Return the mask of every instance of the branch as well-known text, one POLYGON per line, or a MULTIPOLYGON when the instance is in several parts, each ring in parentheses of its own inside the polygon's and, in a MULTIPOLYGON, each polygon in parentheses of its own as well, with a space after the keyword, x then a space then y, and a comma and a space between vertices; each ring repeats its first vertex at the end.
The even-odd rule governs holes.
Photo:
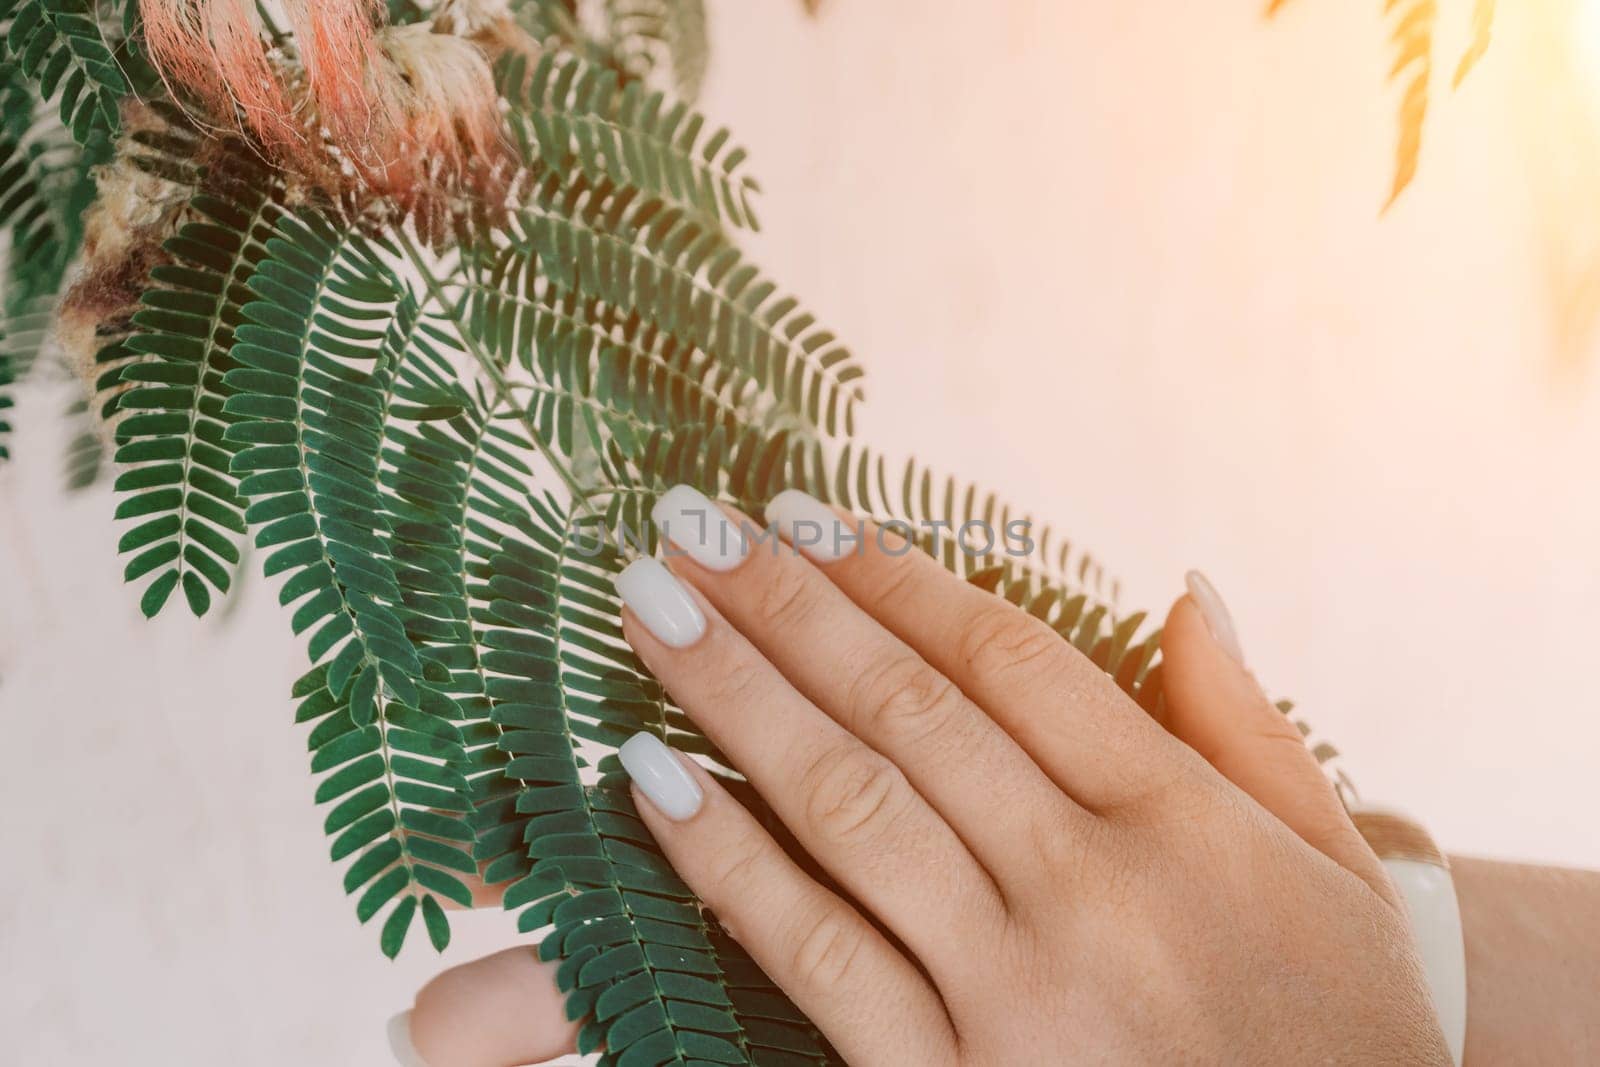
POLYGON ((526 410, 515 402, 511 394, 512 387, 497 359, 485 350, 474 334, 468 329, 457 307, 449 298, 424 255, 402 226, 392 231, 412 265, 418 272, 431 296, 447 314, 470 354, 488 377, 493 388, 496 405, 504 403, 517 413, 536 448, 565 484, 575 504, 584 508, 597 518, 601 517, 588 500, 588 492, 546 442, 526 410))

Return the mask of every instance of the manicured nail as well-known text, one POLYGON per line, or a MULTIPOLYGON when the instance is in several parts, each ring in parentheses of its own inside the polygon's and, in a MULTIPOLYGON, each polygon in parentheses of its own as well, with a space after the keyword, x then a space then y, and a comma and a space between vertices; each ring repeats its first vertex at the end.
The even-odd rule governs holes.
POLYGON ((1244 664, 1243 653, 1231 615, 1225 603, 1209 580, 1200 571, 1192 570, 1186 574, 1185 580, 1189 594, 1201 611, 1213 639, 1240 665, 1244 664))
POLYGON ((687 485, 677 485, 661 496, 652 509, 652 519, 666 538, 707 569, 720 572, 731 570, 744 560, 747 550, 743 533, 719 506, 697 490, 687 485))
POLYGON ((387 1032, 392 1051, 398 1063, 404 1067, 430 1067, 416 1051, 411 1039, 410 1030, 411 1013, 408 1009, 391 1018, 387 1025, 387 1032))
POLYGON ((616 577, 615 586, 624 602, 657 639, 672 648, 685 648, 695 643, 705 632, 706 622, 702 611, 681 582, 658 560, 646 556, 633 562, 616 577))
POLYGON ((625 770, 645 795, 661 812, 674 821, 681 821, 692 817, 700 808, 704 796, 697 782, 673 751, 654 734, 643 732, 634 735, 619 747, 618 756, 625 770))
POLYGON ((783 539, 816 562, 824 563, 835 561, 861 548, 862 532, 860 525, 853 529, 830 507, 801 490, 788 488, 769 501, 766 510, 767 519, 775 525, 783 539))

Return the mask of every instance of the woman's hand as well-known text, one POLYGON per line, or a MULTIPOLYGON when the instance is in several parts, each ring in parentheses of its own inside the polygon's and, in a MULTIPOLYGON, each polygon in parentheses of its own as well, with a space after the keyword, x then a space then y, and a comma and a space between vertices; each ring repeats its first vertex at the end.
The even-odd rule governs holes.
POLYGON ((834 513, 796 492, 779 497, 767 511, 787 532, 824 528, 809 560, 785 546, 743 544, 738 524, 756 525, 680 487, 656 511, 668 537, 689 555, 672 559, 676 578, 654 560, 635 562, 620 580, 628 641, 691 717, 746 776, 843 893, 808 876, 712 777, 647 734, 629 741, 622 755, 641 795, 641 814, 677 871, 852 1064, 906 1064, 1218 1061, 1441 1063, 1447 1059, 1401 911, 1380 866, 1366 848, 1317 852, 1157 725, 1104 674, 1035 618, 958 579, 887 532, 873 531, 832 560, 834 513))
MULTIPOLYGON (((841 891, 808 876, 708 774, 645 735, 624 746, 644 818, 680 874, 853 1064, 1045 1063, 1102 1060, 1448 1062, 1394 890, 1321 778, 1315 800, 1256 777, 1256 802, 1226 779, 1234 742, 1184 718, 1195 706, 1241 696, 1268 707, 1239 663, 1165 648, 1168 724, 1196 748, 1174 739, 1050 629, 870 526, 862 543, 833 554, 833 513, 795 493, 778 498, 768 512, 808 554, 739 538, 740 517, 680 488, 657 511, 686 557, 636 563, 622 578, 628 640, 703 730, 747 776, 841 891)), ((513 1052, 460 1042, 430 1018, 476 1016, 459 978, 425 989, 411 1036, 432 1067, 492 1067, 558 1053, 571 1030, 549 1021, 547 1050, 513 1052)), ((547 989, 548 978, 504 954, 472 967, 503 966, 499 991, 547 989)), ((1304 774, 1317 772, 1292 728, 1267 718, 1248 744, 1296 745, 1304 774)), ((1173 636, 1206 626, 1201 587, 1168 620, 1173 636)), ((1229 648, 1219 603, 1203 644, 1229 648)))

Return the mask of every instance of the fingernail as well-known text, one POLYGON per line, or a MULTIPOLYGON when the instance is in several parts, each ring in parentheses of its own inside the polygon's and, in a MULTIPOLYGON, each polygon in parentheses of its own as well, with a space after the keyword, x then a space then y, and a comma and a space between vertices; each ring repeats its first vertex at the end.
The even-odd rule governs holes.
POLYGON ((614 584, 623 601, 658 640, 672 648, 685 648, 695 643, 705 633, 706 621, 701 610, 682 583, 658 560, 646 556, 633 562, 616 577, 614 584))
POLYGON ((1240 665, 1244 664, 1243 653, 1231 615, 1225 603, 1215 588, 1199 570, 1191 570, 1186 575, 1185 580, 1189 594, 1201 611, 1213 639, 1240 665))
POLYGON ((651 802, 671 820, 680 821, 690 818, 699 810, 703 797, 701 789, 688 770, 667 745, 652 733, 642 732, 634 735, 619 747, 618 756, 626 772, 651 802))
POLYGON ((788 489, 778 494, 767 505, 766 516, 777 528, 781 537, 808 557, 820 563, 833 562, 858 549, 861 543, 861 528, 853 530, 827 505, 799 489, 788 489))
POLYGON ((720 507, 699 491, 688 485, 677 485, 661 496, 652 509, 652 519, 665 537, 684 551, 700 565, 710 570, 721 572, 733 569, 746 557, 746 545, 742 532, 720 507))
POLYGON ((404 1067, 430 1067, 416 1051, 411 1039, 410 1030, 411 1013, 408 1009, 392 1017, 387 1024, 387 1032, 391 1049, 398 1063, 404 1067))

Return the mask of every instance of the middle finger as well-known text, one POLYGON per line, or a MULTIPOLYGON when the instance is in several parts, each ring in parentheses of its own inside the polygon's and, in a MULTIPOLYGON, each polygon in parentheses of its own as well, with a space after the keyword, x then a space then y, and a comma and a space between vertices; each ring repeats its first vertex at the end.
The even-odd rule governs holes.
POLYGON ((1003 908, 995 885, 948 824, 922 798, 893 763, 872 750, 811 704, 711 605, 678 580, 657 560, 646 558, 632 563, 616 580, 625 605, 624 637, 700 728, 747 777, 800 843, 859 903, 885 924, 938 978, 971 967, 967 942, 949 937, 950 929, 969 929, 1003 908))

